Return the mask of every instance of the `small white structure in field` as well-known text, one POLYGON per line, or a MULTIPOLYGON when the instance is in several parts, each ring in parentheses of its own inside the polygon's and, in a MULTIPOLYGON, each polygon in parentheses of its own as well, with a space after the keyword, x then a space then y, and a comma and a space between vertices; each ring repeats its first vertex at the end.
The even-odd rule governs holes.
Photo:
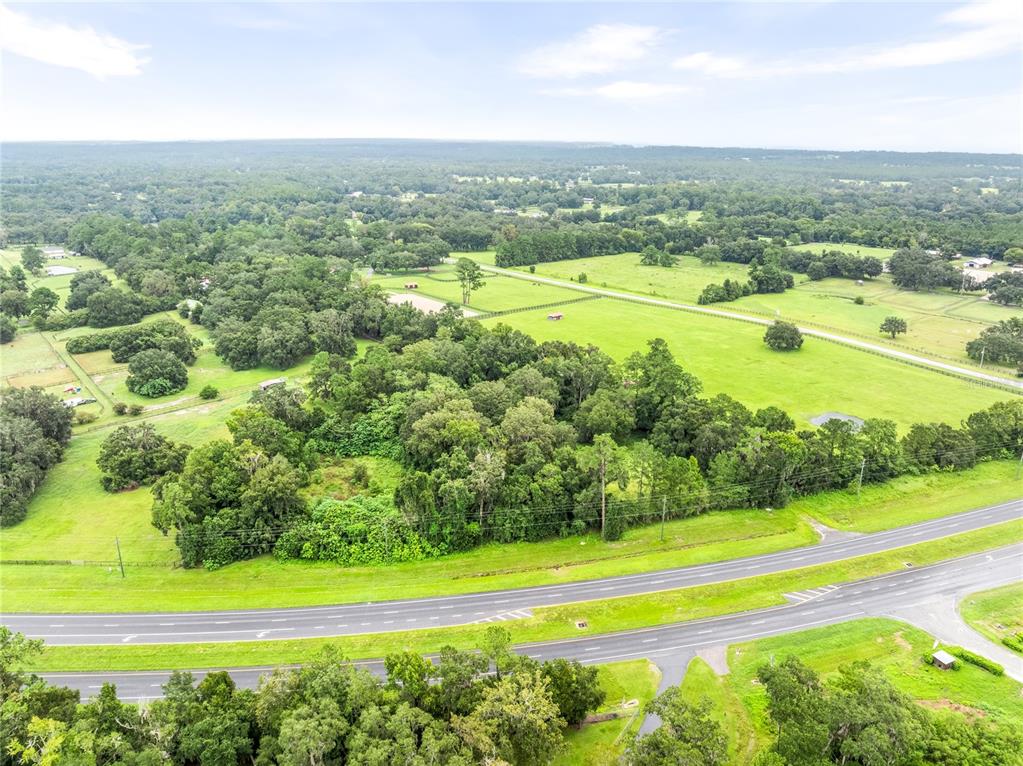
POLYGON ((260 389, 265 391, 267 389, 277 385, 282 385, 286 383, 286 378, 282 377, 266 380, 259 383, 260 389))
POLYGON ((932 661, 935 666, 943 670, 948 670, 953 668, 956 662, 956 658, 954 656, 943 650, 937 650, 932 655, 932 661))
POLYGON ((78 269, 66 266, 46 266, 46 272, 48 276, 63 276, 77 273, 78 269))
POLYGON ((993 264, 993 260, 986 257, 978 257, 964 263, 965 267, 970 268, 985 268, 993 264))

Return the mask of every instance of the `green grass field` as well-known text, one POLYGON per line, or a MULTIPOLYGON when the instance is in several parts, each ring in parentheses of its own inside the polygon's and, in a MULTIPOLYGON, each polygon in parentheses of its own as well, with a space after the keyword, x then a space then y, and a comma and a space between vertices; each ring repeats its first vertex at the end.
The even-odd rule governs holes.
MULTIPOLYGON (((921 567, 952 558, 1008 545, 1023 539, 1023 519, 884 553, 769 575, 637 596, 583 602, 535 610, 533 617, 503 622, 515 644, 561 639, 580 635, 575 622, 585 620, 591 635, 691 620, 786 604, 784 593, 862 579, 911 567, 921 567)), ((78 646, 48 646, 30 670, 75 670, 158 669, 257 666, 307 661, 327 644, 337 645, 349 659, 374 658, 405 649, 429 653, 448 645, 468 649, 479 646, 487 625, 462 626, 316 639, 180 644, 78 646)))
MULTIPOLYGON (((883 669, 889 679, 897 688, 931 709, 958 709, 1006 722, 1019 722, 1023 717, 1023 691, 1019 683, 1007 677, 997 677, 965 662, 958 672, 949 672, 921 663, 920 656, 933 647, 933 638, 923 631, 898 621, 883 619, 864 619, 736 645, 729 648, 730 673, 726 682, 729 688, 717 710, 729 725, 755 734, 755 743, 749 755, 770 743, 771 725, 766 712, 766 694, 755 680, 757 667, 793 654, 825 677, 839 667, 857 660, 866 660, 883 669), (740 700, 744 710, 736 710, 735 700, 740 700)), ((738 763, 749 762, 739 757, 738 763)))
POLYGON ((546 311, 527 311, 484 321, 501 322, 543 341, 559 339, 594 344, 620 361, 655 337, 664 338, 681 365, 701 379, 708 394, 727 393, 753 409, 774 405, 786 410, 802 424, 825 411, 837 411, 861 417, 891 418, 905 430, 914 421, 943 421, 957 424, 972 412, 1013 396, 1011 392, 990 388, 820 339, 808 338, 798 353, 774 352, 763 343, 763 327, 734 320, 609 299, 602 299, 566 306, 562 321, 548 321, 546 311))
POLYGON ((655 697, 660 675, 656 666, 645 660, 635 660, 597 666, 600 685, 606 694, 605 704, 596 712, 617 712, 620 717, 613 720, 583 725, 578 729, 568 728, 565 738, 565 747, 553 761, 553 766, 586 766, 615 763, 642 722, 644 705, 655 697), (622 703, 639 703, 628 707, 622 703))
MULTIPOLYGON (((490 312, 555 303, 559 301, 579 299, 580 294, 572 290, 493 274, 486 274, 484 287, 472 293, 471 301, 467 308, 482 312, 490 312)), ((454 275, 454 266, 443 265, 432 270, 429 274, 422 272, 376 277, 373 281, 392 292, 401 293, 413 292, 417 294, 443 301, 461 304, 461 288, 454 275), (403 286, 410 282, 418 283, 419 289, 408 290, 403 286)))
MULTIPOLYGON (((1021 311, 982 300, 981 295, 963 295, 946 290, 933 293, 916 293, 897 289, 887 274, 858 286, 853 280, 833 278, 814 282, 797 273, 796 287, 781 294, 753 295, 716 307, 760 316, 777 317, 867 339, 880 344, 954 360, 965 365, 975 365, 965 354, 965 342, 976 338, 985 327, 1004 319, 1021 315, 1021 311), (908 332, 893 341, 879 333, 880 322, 892 314, 907 320, 908 332), (861 306, 853 301, 858 297, 865 299, 861 306)), ((675 267, 641 266, 638 253, 630 253, 535 265, 536 275, 567 281, 577 280, 580 273, 586 273, 588 285, 694 304, 706 284, 719 283, 726 278, 743 281, 747 278, 747 266, 727 262, 705 267, 695 257, 683 256, 675 267)), ((887 258, 892 250, 851 245, 817 244, 795 247, 816 252, 827 248, 887 258)), ((487 265, 494 265, 494 252, 460 254, 487 265)))
POLYGON ((875 247, 846 243, 807 243, 798 245, 792 245, 788 249, 821 254, 828 251, 837 251, 863 257, 871 256, 886 260, 894 253, 895 249, 875 247))
POLYGON ((1003 587, 972 594, 961 601, 959 607, 962 616, 973 628, 996 643, 1001 643, 1002 638, 1023 634, 1023 583, 1015 583, 1003 587))

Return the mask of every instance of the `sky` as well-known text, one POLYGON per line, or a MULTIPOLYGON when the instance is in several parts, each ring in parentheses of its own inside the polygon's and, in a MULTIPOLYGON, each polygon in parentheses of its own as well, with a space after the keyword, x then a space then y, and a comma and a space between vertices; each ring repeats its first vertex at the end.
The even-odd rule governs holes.
POLYGON ((596 3, 152 3, 10 3, 0 6, 0 136, 4 140, 145 140, 351 137, 584 141, 644 144, 855 150, 1019 152, 1023 141, 1023 2, 812 2, 596 3))

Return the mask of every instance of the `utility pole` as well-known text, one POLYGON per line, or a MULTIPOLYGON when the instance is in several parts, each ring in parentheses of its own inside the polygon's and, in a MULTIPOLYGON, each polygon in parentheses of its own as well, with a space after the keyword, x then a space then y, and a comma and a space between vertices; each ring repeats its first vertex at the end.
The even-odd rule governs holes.
POLYGON ((664 531, 666 515, 666 511, 667 499, 663 497, 662 502, 662 513, 660 535, 660 540, 663 544, 665 538, 664 535, 664 531))
POLYGON ((115 544, 117 549, 120 571, 123 579, 125 578, 125 574, 122 555, 119 543, 119 538, 115 537, 115 544))
POLYGON ((865 470, 866 459, 864 457, 861 461, 861 466, 859 474, 857 492, 857 496, 859 497, 862 486, 865 470))
POLYGON ((984 360, 986 352, 986 345, 982 347, 980 362, 980 367, 983 367, 984 363, 984 360))
POLYGON ((1017 466, 1016 477, 1015 477, 1018 481, 1023 471, 1023 451, 1021 451, 1020 460, 1017 466))

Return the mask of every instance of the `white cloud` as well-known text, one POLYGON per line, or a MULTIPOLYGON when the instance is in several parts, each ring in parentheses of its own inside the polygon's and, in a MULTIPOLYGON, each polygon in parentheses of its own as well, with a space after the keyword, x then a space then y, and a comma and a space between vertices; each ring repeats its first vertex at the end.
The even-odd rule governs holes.
POLYGON ((81 70, 98 78, 139 75, 148 60, 137 54, 147 46, 130 43, 87 27, 75 28, 60 23, 38 20, 0 5, 0 50, 52 65, 81 70))
POLYGON ((709 76, 741 78, 774 77, 808 74, 852 73, 931 66, 992 57, 1020 49, 1023 38, 1023 4, 1009 0, 996 0, 965 5, 941 15, 938 22, 961 28, 926 40, 887 46, 856 47, 806 52, 799 58, 757 62, 702 52, 680 58, 672 63, 675 68, 696 71, 709 76))
POLYGON ((645 57, 651 48, 663 35, 657 27, 622 24, 600 24, 588 28, 569 40, 540 47, 523 56, 518 63, 519 71, 530 76, 552 78, 575 78, 583 75, 608 73, 645 57))
POLYGON ((686 86, 668 83, 642 82, 622 80, 595 87, 550 89, 541 91, 544 95, 561 96, 594 96, 617 101, 651 101, 663 99, 670 96, 691 92, 692 89, 686 86))
POLYGON ((736 72, 744 71, 746 64, 743 60, 731 57, 721 56, 708 52, 699 52, 678 59, 673 62, 673 68, 697 71, 709 75, 726 76, 736 72))

